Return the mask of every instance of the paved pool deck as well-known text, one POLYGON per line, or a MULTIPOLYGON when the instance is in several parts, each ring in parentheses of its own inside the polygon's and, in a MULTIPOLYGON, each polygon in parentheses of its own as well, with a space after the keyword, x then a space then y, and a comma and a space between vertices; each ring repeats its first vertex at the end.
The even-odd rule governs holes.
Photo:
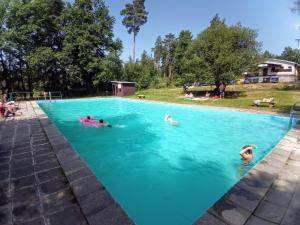
MULTIPOLYGON (((120 206, 105 189, 70 145, 35 102, 24 102, 20 105, 24 114, 11 121, 0 122, 0 225, 75 225, 79 224, 102 225, 125 225, 134 223, 126 214, 120 206)), ((291 129, 270 154, 245 176, 201 217, 195 221, 194 225, 300 225, 300 144, 298 140, 300 136, 300 124, 291 129)))
POLYGON ((300 124, 295 125, 270 153, 246 175, 233 187, 202 216, 193 225, 299 225, 300 223, 300 132, 300 124))
POLYGON ((0 225, 96 225, 100 224, 107 225, 125 225, 134 224, 122 209, 113 199, 103 186, 80 158, 63 136, 51 123, 43 112, 35 102, 22 102, 21 107, 24 114, 10 121, 0 122, 0 225))

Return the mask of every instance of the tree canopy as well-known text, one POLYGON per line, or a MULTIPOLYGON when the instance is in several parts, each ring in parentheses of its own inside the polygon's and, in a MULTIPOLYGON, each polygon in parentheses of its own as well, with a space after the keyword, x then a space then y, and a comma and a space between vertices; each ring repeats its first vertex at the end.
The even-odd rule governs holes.
MULTIPOLYGON (((222 80, 227 82, 236 79, 244 72, 255 65, 262 56, 260 52, 260 43, 256 41, 257 35, 256 31, 238 24, 229 26, 219 16, 215 16, 207 28, 194 37, 189 30, 183 30, 177 35, 170 33, 162 36, 158 36, 150 53, 144 51, 138 60, 121 61, 122 43, 120 39, 114 38, 113 29, 115 19, 109 15, 109 10, 103 0, 75 0, 71 3, 66 3, 62 0, 24 0, 0 0, 0 83, 2 92, 43 90, 41 91, 63 91, 65 95, 96 94, 111 89, 110 80, 124 80, 136 82, 138 88, 161 87, 169 85, 179 85, 196 82, 213 84, 215 82, 222 80)), ((134 0, 132 4, 127 4, 124 13, 128 31, 136 35, 141 27, 147 20, 147 13, 144 6, 144 0, 134 0), (135 14, 130 15, 130 6, 135 14)), ((293 49, 286 48, 281 57, 285 59, 298 62, 299 52, 293 49)))
POLYGON ((298 49, 294 49, 290 47, 285 47, 285 48, 279 57, 281 59, 294 62, 300 64, 300 50, 298 49))
MULTIPOLYGON (((114 67, 108 61, 114 61, 113 57, 119 57, 122 47, 121 40, 113 38, 113 31, 114 18, 110 16, 107 7, 102 0, 76 0, 71 4, 66 4, 61 0, 46 0, 24 1, 20 0, 10 1, 2 1, 0 5, 1 16, 0 21, 1 25, 0 52, 0 59, 1 63, 0 72, 0 79, 2 91, 26 90, 31 92, 33 89, 50 90, 61 90, 66 93, 78 90, 88 93, 99 90, 98 85, 119 76, 114 67)), ((116 62, 121 69, 121 62, 116 62)))
POLYGON ((190 31, 182 31, 177 39, 173 34, 168 34, 163 39, 159 36, 156 41, 153 49, 155 62, 160 69, 162 74, 170 80, 175 79, 176 83, 180 84, 197 81, 207 83, 213 83, 221 80, 228 81, 234 80, 240 76, 257 62, 261 44, 256 40, 257 36, 257 32, 240 24, 229 26, 217 15, 212 20, 209 27, 203 31, 194 39, 190 31))
POLYGON ((230 26, 226 25, 224 20, 220 19, 217 14, 212 20, 210 26, 198 35, 194 43, 194 48, 195 54, 199 57, 201 70, 204 77, 209 80, 216 82, 222 80, 227 82, 235 79, 240 76, 252 65, 256 62, 260 47, 260 43, 256 41, 257 36, 257 32, 240 24, 230 26))

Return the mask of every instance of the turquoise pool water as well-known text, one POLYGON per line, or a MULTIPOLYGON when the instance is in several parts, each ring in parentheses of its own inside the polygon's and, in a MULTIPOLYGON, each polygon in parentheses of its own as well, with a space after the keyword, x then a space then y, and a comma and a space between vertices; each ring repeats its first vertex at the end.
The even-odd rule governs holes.
POLYGON ((223 110, 167 104, 113 98, 111 99, 95 99, 58 101, 49 103, 39 102, 39 104, 92 170, 132 219, 139 225, 190 225, 229 189, 252 167, 258 162, 275 146, 288 130, 288 118, 258 114, 242 113, 223 110), (96 128, 85 127, 78 122, 78 118, 86 116, 90 115, 98 119, 102 118, 113 125, 123 125, 119 127, 107 128, 108 127, 96 128), (239 154, 240 149, 245 145, 253 143, 257 145, 252 164, 243 167, 239 154), (179 126, 172 126, 163 120, 167 112, 171 113, 172 117, 179 122, 179 126))

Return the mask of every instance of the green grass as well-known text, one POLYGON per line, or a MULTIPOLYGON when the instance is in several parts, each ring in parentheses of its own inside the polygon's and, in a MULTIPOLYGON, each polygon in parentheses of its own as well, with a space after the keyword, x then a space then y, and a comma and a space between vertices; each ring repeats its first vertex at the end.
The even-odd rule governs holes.
MULTIPOLYGON (((203 105, 248 109, 262 110, 283 113, 289 113, 291 107, 295 102, 300 101, 300 87, 295 84, 253 84, 245 85, 231 85, 226 88, 226 94, 225 99, 214 100, 200 101, 194 101, 183 98, 184 94, 183 94, 182 88, 180 88, 149 89, 137 92, 136 96, 132 96, 129 98, 138 98, 137 96, 138 94, 145 95, 147 100, 151 100, 184 104, 203 105), (277 103, 274 108, 269 108, 268 105, 257 107, 252 106, 253 100, 265 98, 270 98, 268 97, 273 97, 277 103)), ((211 90, 212 87, 207 86, 205 87, 197 87, 188 89, 194 94, 195 98, 196 97, 204 96, 206 91, 211 90)))

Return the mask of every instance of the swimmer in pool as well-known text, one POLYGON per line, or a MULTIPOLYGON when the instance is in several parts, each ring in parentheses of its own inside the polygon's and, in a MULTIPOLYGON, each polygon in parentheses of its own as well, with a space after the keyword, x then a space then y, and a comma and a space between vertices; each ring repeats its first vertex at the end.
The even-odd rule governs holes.
POLYGON ((253 151, 255 147, 256 149, 256 145, 252 144, 251 145, 247 145, 243 147, 242 151, 240 153, 241 157, 243 158, 244 162, 248 163, 249 162, 253 159, 253 151))
POLYGON ((173 120, 171 117, 170 113, 167 113, 165 117, 165 121, 166 121, 173 125, 177 125, 178 124, 177 121, 173 120))
POLYGON ((100 126, 104 126, 112 128, 111 124, 110 126, 106 121, 105 123, 103 119, 100 119, 99 122, 100 126))
POLYGON ((84 122, 86 122, 87 123, 92 121, 94 119, 90 116, 86 116, 86 118, 84 118, 84 122))

